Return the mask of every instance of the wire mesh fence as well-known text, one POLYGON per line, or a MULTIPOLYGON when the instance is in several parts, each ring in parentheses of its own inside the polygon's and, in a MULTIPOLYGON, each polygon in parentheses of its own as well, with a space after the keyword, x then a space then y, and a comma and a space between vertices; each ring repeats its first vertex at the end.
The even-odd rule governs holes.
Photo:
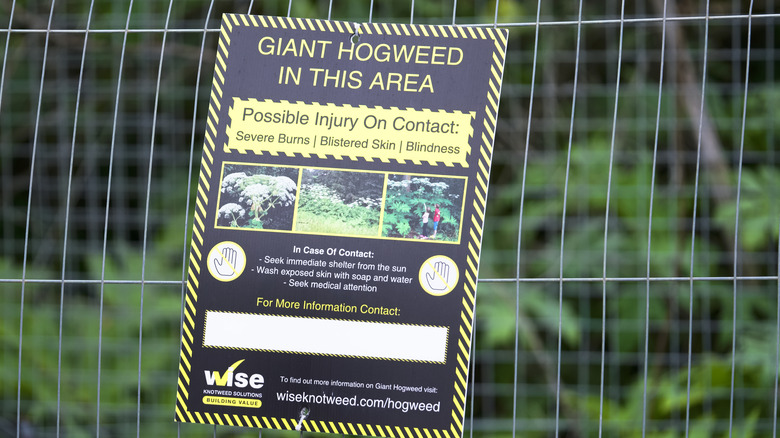
MULTIPOLYGON (((221 13, 230 12, 346 20, 509 27, 510 34, 483 244, 466 433, 470 436, 643 436, 777 436, 780 288, 778 251, 780 172, 776 148, 780 101, 775 3, 732 0, 624 2, 414 1, 410 2, 324 1, 75 1, 30 2, 0 0, 0 234, 0 436, 256 436, 258 431, 173 423, 185 259, 192 214, 192 201, 221 13)), ((263 431, 267 436, 295 433, 263 431)))

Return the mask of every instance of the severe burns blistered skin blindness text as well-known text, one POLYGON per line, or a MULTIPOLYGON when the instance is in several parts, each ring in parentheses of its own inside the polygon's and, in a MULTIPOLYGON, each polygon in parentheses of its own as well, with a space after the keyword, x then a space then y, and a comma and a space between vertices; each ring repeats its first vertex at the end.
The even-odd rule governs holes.
POLYGON ((467 156, 470 151, 469 141, 473 132, 472 122, 475 116, 473 112, 403 109, 354 107, 349 105, 334 105, 313 102, 309 104, 279 101, 234 98, 229 113, 231 123, 228 127, 227 151, 286 153, 344 155, 354 157, 440 162, 447 164, 459 164, 467 168, 467 156))

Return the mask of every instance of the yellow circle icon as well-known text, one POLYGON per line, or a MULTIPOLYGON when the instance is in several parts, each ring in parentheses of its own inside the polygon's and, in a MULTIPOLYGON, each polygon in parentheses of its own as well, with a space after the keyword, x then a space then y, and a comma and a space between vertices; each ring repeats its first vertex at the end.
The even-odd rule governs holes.
POLYGON ((228 241, 224 241, 215 245, 210 251, 207 257, 207 263, 208 269, 212 276, 216 279, 223 282, 228 282, 236 279, 241 275, 246 265, 246 255, 242 247, 234 242, 228 241))
POLYGON ((419 271, 419 281, 424 291, 429 294, 436 296, 442 296, 447 294, 453 290, 458 283, 459 275, 459 271, 455 262, 447 256, 441 255, 436 255, 426 260, 422 265, 419 271))

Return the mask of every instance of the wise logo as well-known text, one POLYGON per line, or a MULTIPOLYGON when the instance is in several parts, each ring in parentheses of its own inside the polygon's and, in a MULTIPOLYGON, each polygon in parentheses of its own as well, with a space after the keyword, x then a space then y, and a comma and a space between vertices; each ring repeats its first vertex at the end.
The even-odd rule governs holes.
POLYGON ((204 370, 205 377, 207 385, 211 386, 244 388, 249 387, 256 389, 262 388, 264 384, 264 377, 258 373, 250 374, 242 372, 235 372, 245 359, 241 359, 228 367, 227 370, 221 373, 218 371, 204 370))

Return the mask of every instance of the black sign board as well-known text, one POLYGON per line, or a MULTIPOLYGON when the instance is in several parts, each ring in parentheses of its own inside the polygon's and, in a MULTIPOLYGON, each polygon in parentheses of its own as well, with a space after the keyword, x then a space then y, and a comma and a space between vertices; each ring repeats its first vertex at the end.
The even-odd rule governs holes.
POLYGON ((179 421, 373 436, 456 437, 462 434, 478 264, 507 33, 495 28, 345 22, 227 14, 221 24, 199 179, 188 271, 175 420, 179 421))

